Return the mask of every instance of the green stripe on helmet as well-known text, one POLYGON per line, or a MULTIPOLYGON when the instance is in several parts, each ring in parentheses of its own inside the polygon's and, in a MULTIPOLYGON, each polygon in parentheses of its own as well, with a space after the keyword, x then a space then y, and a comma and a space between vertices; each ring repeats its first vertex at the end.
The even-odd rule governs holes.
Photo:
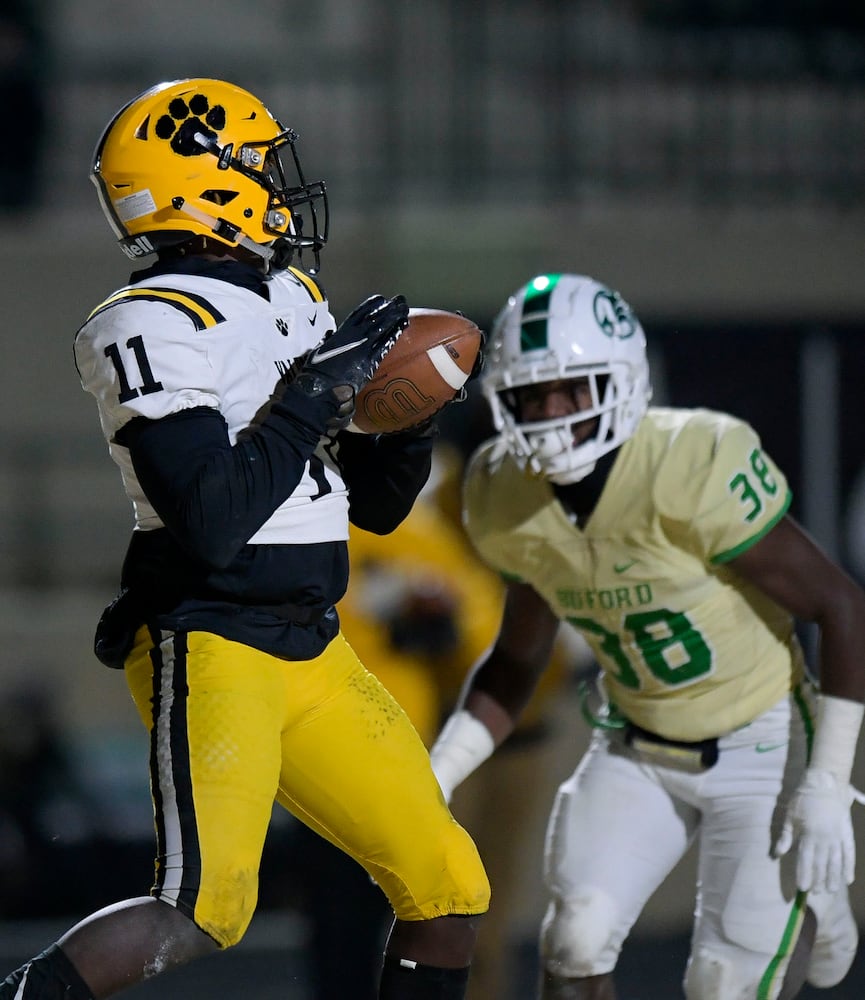
POLYGON ((524 299, 521 325, 520 348, 525 352, 548 347, 547 326, 547 316, 551 294, 560 277, 557 273, 535 277, 527 286, 524 299))

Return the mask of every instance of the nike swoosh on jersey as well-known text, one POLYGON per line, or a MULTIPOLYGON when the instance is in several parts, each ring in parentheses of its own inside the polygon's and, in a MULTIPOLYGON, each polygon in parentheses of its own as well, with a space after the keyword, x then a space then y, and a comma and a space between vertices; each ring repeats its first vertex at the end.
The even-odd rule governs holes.
POLYGON ((758 743, 755 747, 756 753, 766 753, 787 746, 787 741, 782 741, 784 742, 761 744, 763 743, 758 743))
POLYGON ((316 350, 309 359, 310 363, 318 363, 340 355, 365 343, 365 338, 357 341, 335 348, 326 351, 321 349, 316 350))
POLYGON ((614 564, 613 568, 615 573, 619 574, 624 572, 635 564, 640 560, 636 559, 632 559, 624 563, 614 564))

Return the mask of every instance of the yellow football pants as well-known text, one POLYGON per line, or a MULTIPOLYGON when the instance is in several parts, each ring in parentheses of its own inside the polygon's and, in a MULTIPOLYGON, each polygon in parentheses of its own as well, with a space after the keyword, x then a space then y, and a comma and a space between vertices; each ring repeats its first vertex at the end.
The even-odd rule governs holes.
POLYGON ((291 662, 206 632, 151 634, 142 628, 125 667, 128 686, 151 739, 151 785, 157 841, 156 878, 152 894, 183 911, 224 948, 241 940, 257 903, 259 865, 274 801, 357 860, 385 892, 400 920, 420 920, 448 914, 478 914, 488 909, 489 885, 475 845, 444 804, 423 743, 403 710, 339 635, 317 659, 291 662))

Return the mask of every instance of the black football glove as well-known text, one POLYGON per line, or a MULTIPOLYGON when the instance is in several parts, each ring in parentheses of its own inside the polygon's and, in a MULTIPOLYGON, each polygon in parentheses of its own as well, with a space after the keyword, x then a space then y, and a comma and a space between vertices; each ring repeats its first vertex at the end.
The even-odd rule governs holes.
POLYGON ((394 344, 408 323, 408 306, 404 297, 400 295, 387 299, 379 294, 367 299, 353 310, 333 333, 329 334, 307 357, 292 385, 311 396, 331 395, 338 405, 335 424, 346 424, 353 414, 356 395, 363 386, 375 373, 385 355, 394 344))

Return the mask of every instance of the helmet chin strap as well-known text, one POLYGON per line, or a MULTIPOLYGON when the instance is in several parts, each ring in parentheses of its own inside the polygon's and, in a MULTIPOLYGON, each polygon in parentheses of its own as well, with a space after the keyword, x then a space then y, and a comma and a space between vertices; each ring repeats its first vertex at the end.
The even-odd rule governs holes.
POLYGON ((236 226, 224 219, 212 216, 202 211, 196 206, 189 203, 181 196, 177 196, 172 199, 172 206, 177 211, 208 227, 217 237, 235 244, 263 258, 269 264, 274 255, 274 251, 272 247, 256 243, 236 226))

